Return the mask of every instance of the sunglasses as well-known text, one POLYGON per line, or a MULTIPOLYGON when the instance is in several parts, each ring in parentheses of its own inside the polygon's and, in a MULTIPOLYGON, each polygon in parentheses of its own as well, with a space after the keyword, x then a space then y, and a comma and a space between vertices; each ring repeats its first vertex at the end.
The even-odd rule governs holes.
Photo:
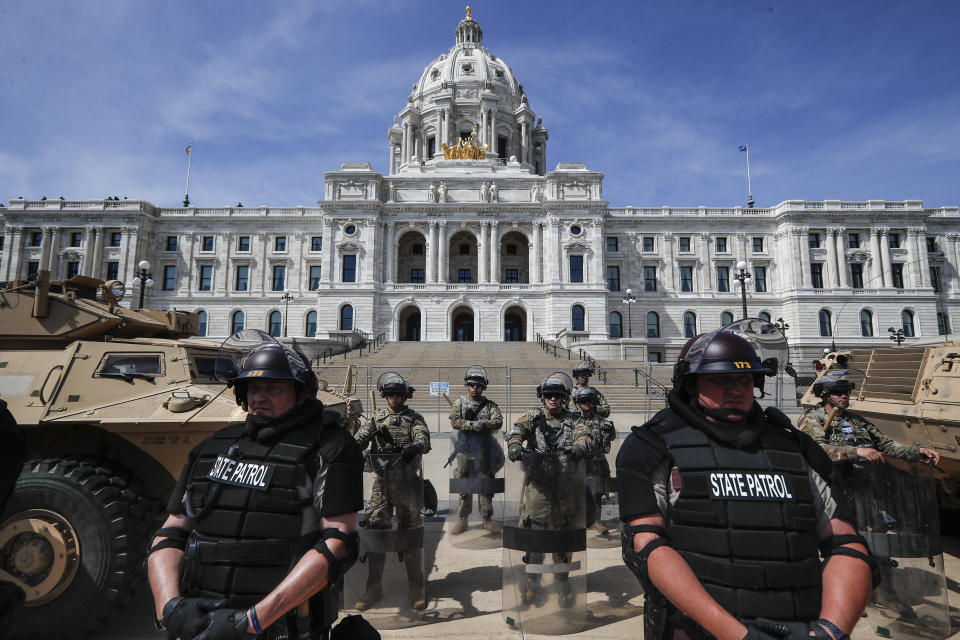
POLYGON ((550 392, 552 393, 546 393, 542 394, 542 397, 547 400, 559 399, 563 399, 563 395, 558 393, 554 393, 550 392))
POLYGON ((405 395, 401 393, 389 392, 384 394, 385 399, 386 398, 393 397, 398 397, 402 398, 406 396, 405 395))
POLYGON ((466 385, 467 387, 472 388, 482 387, 483 386, 481 383, 469 382, 466 385))

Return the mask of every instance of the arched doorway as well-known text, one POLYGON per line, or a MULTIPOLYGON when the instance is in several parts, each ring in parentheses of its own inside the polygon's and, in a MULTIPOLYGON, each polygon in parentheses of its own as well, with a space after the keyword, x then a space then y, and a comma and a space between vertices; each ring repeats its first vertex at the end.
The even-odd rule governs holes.
POLYGON ((415 230, 404 231, 399 240, 397 250, 397 282, 404 283, 422 284, 426 282, 426 263, 425 250, 426 240, 420 232, 415 230))
POLYGON ((504 235, 500 243, 499 258, 500 262, 498 275, 500 283, 509 284, 526 284, 530 282, 529 267, 529 257, 528 240, 526 236, 518 231, 512 231, 504 235))
POLYGON ((399 328, 398 339, 401 341, 420 341, 422 333, 421 322, 421 314, 419 308, 415 306, 408 306, 399 313, 399 328))
POLYGON ((504 318, 504 341, 526 341, 526 314, 524 308, 517 306, 511 306, 505 311, 504 318))
POLYGON ((451 341, 474 341, 474 316, 473 311, 468 307, 462 306, 455 309, 451 314, 452 322, 452 326, 451 341))

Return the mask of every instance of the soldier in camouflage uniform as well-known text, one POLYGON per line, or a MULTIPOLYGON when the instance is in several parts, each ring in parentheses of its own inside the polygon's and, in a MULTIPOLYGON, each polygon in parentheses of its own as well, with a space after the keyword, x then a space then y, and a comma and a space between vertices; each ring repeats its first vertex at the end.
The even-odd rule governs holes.
MULTIPOLYGON (((572 402, 578 409, 580 414, 576 421, 576 425, 584 424, 591 431, 592 443, 586 458, 586 477, 610 478, 611 474, 609 464, 605 455, 610 452, 612 441, 616 439, 616 431, 613 422, 605 419, 597 414, 595 408, 598 403, 599 392, 590 386, 576 388, 572 395, 572 402)), ((602 502, 603 493, 595 493, 593 497, 596 505, 597 518, 592 528, 602 535, 607 535, 609 531, 600 520, 600 510, 602 502)))
MULTIPOLYGON (((454 449, 455 463, 454 478, 482 478, 493 479, 503 464, 503 451, 492 435, 501 429, 503 421, 501 412, 497 404, 482 395, 488 383, 485 370, 478 364, 467 369, 464 381, 468 394, 457 399, 452 406, 449 418, 452 427, 456 429, 454 449)), ((459 495, 458 515, 459 519, 450 530, 452 535, 462 534, 468 527, 467 520, 472 510, 472 493, 459 495)), ((492 519, 493 513, 492 494, 478 495, 478 504, 485 531, 494 533, 498 530, 492 519)))
MULTIPOLYGON (((571 371, 576 382, 575 389, 585 388, 589 386, 590 377, 594 374, 594 368, 590 361, 584 359, 571 371)), ((609 403, 599 390, 593 389, 597 395, 597 401, 595 405, 595 412, 602 418, 609 418, 611 411, 609 403)), ((579 406, 572 405, 568 408, 577 414, 580 410, 579 406)))
MULTIPOLYGON (((542 406, 526 412, 508 432, 508 457, 513 461, 523 461, 526 477, 520 513, 523 526, 544 529, 583 529, 582 514, 583 487, 565 487, 564 473, 590 452, 592 438, 590 428, 567 409, 573 382, 565 373, 557 372, 547 376, 537 388, 537 394, 542 406), (550 464, 559 465, 557 469, 550 469, 550 464), (554 477, 546 477, 552 470, 554 477)), ((560 606, 570 607, 575 600, 566 573, 557 573, 560 606)), ((522 596, 524 602, 528 604, 536 600, 540 591, 539 574, 528 574, 526 586, 522 596)), ((528 563, 541 564, 544 553, 528 552, 526 556, 528 563)), ((567 553, 553 553, 553 561, 558 564, 570 562, 567 553)))
MULTIPOLYGON (((400 454, 408 482, 398 483, 389 481, 384 477, 389 470, 376 463, 372 465, 377 474, 366 511, 366 526, 378 529, 389 529, 392 525, 393 509, 397 511, 399 528, 418 527, 422 525, 421 505, 423 488, 421 478, 417 471, 420 456, 430 451, 429 430, 422 415, 405 405, 415 391, 404 378, 392 371, 382 375, 378 381, 379 394, 387 401, 387 408, 376 411, 372 420, 358 430, 354 437, 363 450, 370 444, 372 454, 383 453, 400 454)), ((426 606, 422 560, 422 549, 404 552, 404 559, 408 579, 411 608, 422 611, 426 606)), ((368 609, 383 596, 381 584, 386 554, 369 552, 367 556, 368 572, 366 591, 354 606, 361 611, 368 609)), ((397 477, 391 472, 391 479, 397 477)))

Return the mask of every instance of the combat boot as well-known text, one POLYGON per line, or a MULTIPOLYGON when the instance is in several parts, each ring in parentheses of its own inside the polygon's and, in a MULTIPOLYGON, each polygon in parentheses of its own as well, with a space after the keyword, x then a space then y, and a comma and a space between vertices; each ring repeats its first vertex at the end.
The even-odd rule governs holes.
POLYGON ((598 520, 592 525, 593 530, 594 530, 600 535, 606 536, 610 533, 608 529, 598 520))
POLYGON ((497 523, 488 517, 483 519, 483 527, 486 532, 490 534, 496 534, 500 532, 500 528, 497 523))
POLYGON ((426 602, 424 586, 424 578, 422 562, 422 548, 405 552, 404 557, 408 580, 408 592, 411 608, 416 611, 423 611, 426 607, 426 602))
POLYGON ((451 527, 450 532, 451 535, 460 535, 464 533, 468 528, 468 522, 466 518, 459 518, 455 524, 451 527))
POLYGON ((537 600, 540 593, 540 585, 538 581, 532 577, 528 577, 522 596, 522 599, 525 604, 533 604, 537 600))
POLYGON ((365 611, 369 609, 381 599, 382 595, 382 579, 385 561, 385 554, 379 553, 371 553, 367 555, 368 574, 365 592, 355 603, 355 609, 359 611, 365 611))
POLYGON ((562 580, 558 582, 559 606, 562 608, 569 608, 574 604, 575 598, 572 592, 572 588, 567 580, 562 580))

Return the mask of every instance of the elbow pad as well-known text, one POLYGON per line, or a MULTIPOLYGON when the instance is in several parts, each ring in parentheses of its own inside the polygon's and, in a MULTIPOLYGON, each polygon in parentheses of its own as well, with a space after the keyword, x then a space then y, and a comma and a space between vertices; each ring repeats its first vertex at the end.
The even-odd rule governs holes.
POLYGON ((858 543, 869 549, 867 542, 863 537, 857 534, 836 534, 821 541, 819 546, 821 554, 826 558, 835 555, 842 555, 855 558, 866 563, 870 569, 873 588, 880 584, 881 578, 878 563, 872 555, 843 545, 850 543, 858 543))
POLYGON ((157 551, 168 548, 174 548, 185 552, 189 532, 179 527, 165 527, 157 530, 150 542, 153 542, 158 537, 164 537, 165 539, 155 543, 148 549, 147 556, 157 551))
POLYGON ((336 584, 342 577, 357 561, 359 554, 359 536, 357 532, 346 533, 334 527, 323 529, 321 539, 313 548, 324 556, 328 563, 328 574, 327 587, 336 584), (335 555, 326 544, 326 539, 335 538, 345 543, 346 552, 341 558, 335 555))
POLYGON ((642 525, 624 525, 621 530, 622 556, 624 562, 631 571, 635 575, 645 591, 649 592, 654 588, 648 577, 646 564, 650 553, 660 546, 671 546, 666 530, 662 527, 655 525, 642 525), (633 548, 633 542, 634 536, 639 533, 653 533, 658 535, 637 552, 633 548))

